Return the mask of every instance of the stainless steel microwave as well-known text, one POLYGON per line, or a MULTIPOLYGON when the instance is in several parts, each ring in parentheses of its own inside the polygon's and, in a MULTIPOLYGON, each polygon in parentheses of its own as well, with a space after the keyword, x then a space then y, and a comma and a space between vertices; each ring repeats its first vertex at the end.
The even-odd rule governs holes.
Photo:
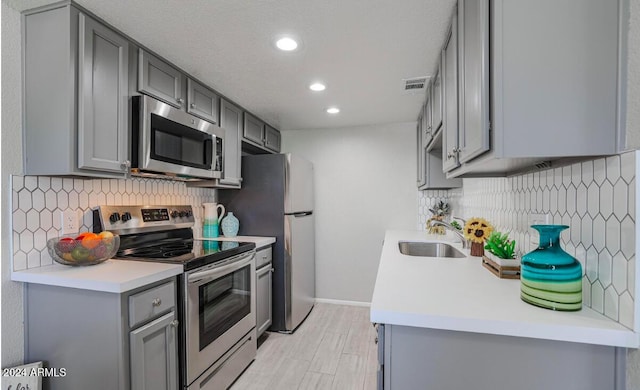
POLYGON ((132 109, 131 160, 133 173, 142 176, 168 176, 176 179, 185 180, 212 179, 220 178, 223 170, 223 140, 224 130, 217 126, 148 96, 141 95, 132 97, 132 109))

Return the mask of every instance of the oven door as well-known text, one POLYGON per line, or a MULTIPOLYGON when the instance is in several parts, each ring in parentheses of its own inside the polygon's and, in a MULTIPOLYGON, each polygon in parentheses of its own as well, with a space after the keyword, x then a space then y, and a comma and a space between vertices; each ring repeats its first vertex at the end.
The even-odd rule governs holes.
POLYGON ((135 133, 138 137, 134 146, 133 166, 142 170, 203 178, 220 178, 222 169, 222 129, 206 121, 200 119, 147 96, 135 97, 134 110, 138 109, 140 116, 135 133))
POLYGON ((255 327, 255 293, 254 289, 255 273, 255 251, 249 251, 233 257, 225 261, 191 271, 185 274, 185 295, 186 365, 187 385, 196 380, 202 373, 219 359, 255 327))

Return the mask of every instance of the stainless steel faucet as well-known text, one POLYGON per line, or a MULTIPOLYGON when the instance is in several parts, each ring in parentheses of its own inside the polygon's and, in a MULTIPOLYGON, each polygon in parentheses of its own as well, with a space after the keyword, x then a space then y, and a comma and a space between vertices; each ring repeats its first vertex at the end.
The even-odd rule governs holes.
POLYGON ((467 241, 462 233, 447 222, 436 220, 432 220, 431 223, 432 226, 437 225, 443 226, 448 229, 450 230, 457 235, 460 239, 462 246, 463 250, 467 248, 467 241))

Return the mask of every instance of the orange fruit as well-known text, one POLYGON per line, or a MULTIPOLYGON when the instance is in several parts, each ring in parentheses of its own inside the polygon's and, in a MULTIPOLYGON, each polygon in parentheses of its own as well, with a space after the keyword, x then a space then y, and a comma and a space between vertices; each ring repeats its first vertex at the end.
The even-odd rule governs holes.
POLYGON ((92 249, 99 245, 101 243, 101 239, 97 234, 93 233, 87 233, 82 235, 81 241, 81 245, 86 248, 88 249, 92 249))

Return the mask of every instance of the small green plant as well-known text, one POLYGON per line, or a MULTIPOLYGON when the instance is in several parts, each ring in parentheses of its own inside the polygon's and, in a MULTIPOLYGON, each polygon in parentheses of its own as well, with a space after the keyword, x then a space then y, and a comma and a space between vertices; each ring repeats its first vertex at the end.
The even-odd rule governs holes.
POLYGON ((516 241, 509 239, 508 233, 501 233, 497 231, 493 231, 487 239, 486 242, 485 249, 502 259, 513 259, 515 254, 514 253, 516 241))
POLYGON ((451 227, 452 226, 456 229, 460 231, 462 230, 462 226, 456 221, 455 220, 450 223, 451 227))

